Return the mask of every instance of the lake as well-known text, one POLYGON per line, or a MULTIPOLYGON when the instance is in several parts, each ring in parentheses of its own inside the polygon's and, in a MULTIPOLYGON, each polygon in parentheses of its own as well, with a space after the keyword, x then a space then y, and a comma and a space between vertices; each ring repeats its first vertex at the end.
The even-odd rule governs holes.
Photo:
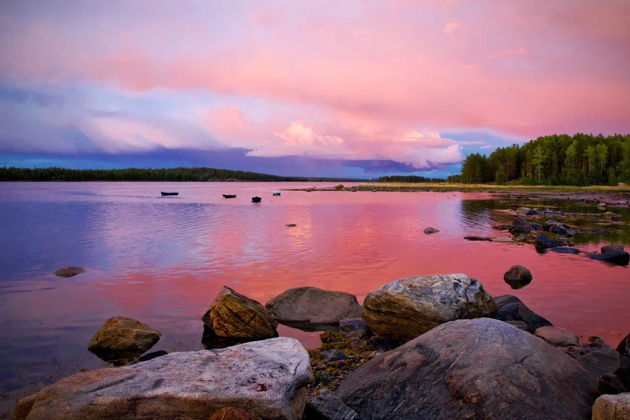
MULTIPOLYGON (((630 331, 630 272, 628 267, 613 266, 578 255, 538 254, 532 245, 465 241, 464 235, 498 236, 508 234, 490 228, 503 209, 516 207, 520 203, 495 200, 489 193, 289 191, 285 190, 327 184, 265 183, 0 183, 0 334, 0 383, 6 408, 14 396, 81 370, 105 365, 86 350, 88 340, 106 319, 117 314, 136 318, 163 332, 163 337, 153 350, 175 351, 201 349, 202 317, 223 284, 263 303, 288 288, 308 285, 354 293, 361 303, 367 293, 386 283, 405 276, 463 272, 480 280, 491 295, 515 294, 541 316, 582 336, 598 335, 614 346, 630 331), (503 273, 514 263, 529 267, 535 280, 524 289, 512 290, 503 282, 503 273), (87 271, 70 279, 53 276, 52 271, 66 265, 83 266, 87 271), (159 191, 179 191, 179 197, 161 197, 159 191), (426 236, 422 230, 431 225, 441 232, 426 236), (260 204, 249 202, 252 195, 264 197, 260 204), (226 193, 238 194, 236 199, 222 199, 226 193), (272 190, 282 190, 281 197, 272 197, 272 190)), ((279 334, 299 338, 307 348, 318 345, 318 334, 279 326, 279 334)), ((580 249, 597 250, 602 243, 583 237, 580 249)), ((630 246, 627 227, 611 239, 630 246)), ((628 210, 620 211, 626 223, 629 219, 628 210)))

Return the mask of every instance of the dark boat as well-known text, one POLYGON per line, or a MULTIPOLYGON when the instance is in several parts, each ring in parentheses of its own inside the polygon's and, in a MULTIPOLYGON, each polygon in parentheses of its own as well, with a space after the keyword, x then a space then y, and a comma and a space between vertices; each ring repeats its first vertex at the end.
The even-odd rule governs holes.
POLYGON ((161 192, 161 195, 164 196, 176 196, 180 193, 176 192, 161 192))
POLYGON ((227 199, 234 198, 238 197, 237 196, 233 194, 223 194, 223 197, 227 199))
POLYGON ((262 198, 257 196, 255 196, 251 198, 252 202, 257 203, 261 202, 262 198))

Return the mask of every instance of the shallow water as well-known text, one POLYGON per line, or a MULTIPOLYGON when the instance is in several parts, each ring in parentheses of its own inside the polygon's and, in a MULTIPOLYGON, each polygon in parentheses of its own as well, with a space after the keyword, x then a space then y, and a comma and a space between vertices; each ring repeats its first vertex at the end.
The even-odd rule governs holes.
MULTIPOLYGON (((496 200, 486 193, 388 192, 312 192, 283 190, 315 185, 288 183, 102 183, 0 183, 0 344, 0 392, 42 385, 83 368, 94 368, 103 364, 85 348, 88 341, 104 320, 113 315, 131 316, 149 324, 165 334, 154 349, 175 350, 201 349, 202 324, 200 319, 223 284, 263 303, 288 288, 308 285, 354 293, 361 303, 367 293, 388 282, 405 276, 463 272, 481 280, 491 295, 514 294, 555 324, 583 336, 598 335, 614 346, 630 331, 630 272, 627 267, 614 267, 579 255, 537 254, 531 245, 465 241, 465 235, 495 236, 508 234, 491 229, 491 223, 502 214, 496 210, 520 205, 496 200), (522 264, 532 271, 535 280, 524 289, 512 291, 503 281, 503 273, 513 264, 522 264), (53 276, 52 271, 67 264, 85 267, 86 273, 66 279, 53 276), (422 230, 429 225, 441 230, 437 234, 425 235, 422 230), (160 197, 160 191, 180 191, 177 197, 160 197), (260 205, 249 202, 252 195, 264 197, 260 205), (238 194, 236 199, 222 199, 224 193, 238 194), (283 189, 281 197, 271 197, 275 189, 283 189)), ((308 348, 318 344, 318 335, 280 326, 280 334, 298 337, 308 348)), ((596 250, 600 244, 583 237, 581 249, 596 250)), ((629 246, 627 229, 612 238, 629 246)))

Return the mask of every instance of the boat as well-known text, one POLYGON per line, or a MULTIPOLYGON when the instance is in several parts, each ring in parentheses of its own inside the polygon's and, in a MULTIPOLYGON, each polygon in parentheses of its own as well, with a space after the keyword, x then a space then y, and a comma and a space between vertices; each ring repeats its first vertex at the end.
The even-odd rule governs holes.
POLYGON ((180 193, 176 192, 161 192, 161 195, 164 196, 176 196, 180 193))
POLYGON ((257 203, 261 202, 262 198, 257 196, 255 196, 251 198, 251 201, 255 203, 257 203))
POLYGON ((234 194, 223 194, 223 197, 226 199, 235 198, 238 196, 234 194))
POLYGON ((281 194, 282 193, 278 190, 274 190, 276 191, 273 191, 273 196, 280 196, 281 194))

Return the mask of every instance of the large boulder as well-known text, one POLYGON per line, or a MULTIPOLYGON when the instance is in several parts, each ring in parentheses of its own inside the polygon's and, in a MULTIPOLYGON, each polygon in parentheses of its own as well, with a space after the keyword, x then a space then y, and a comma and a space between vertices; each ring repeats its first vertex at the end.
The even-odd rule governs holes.
POLYGON ((527 222, 521 218, 518 217, 513 220, 512 224, 508 229, 511 234, 515 236, 529 234, 534 231, 538 231, 542 230, 542 226, 540 224, 527 222))
POLYGON ((520 265, 513 265, 508 271, 504 273, 504 281, 509 284, 512 289, 519 289, 524 287, 528 285, 532 280, 532 275, 530 271, 525 267, 520 265))
POLYGON ((522 321, 527 325, 527 331, 532 333, 537 329, 544 326, 552 326, 551 322, 535 313, 521 301, 518 297, 511 295, 503 295, 495 298, 494 299, 498 307, 498 311, 495 317, 496 319, 507 322, 522 321))
POLYGON ((615 244, 610 244, 612 245, 607 245, 601 248, 601 254, 589 254, 589 258, 601 261, 616 265, 627 266, 630 262, 630 254, 624 250, 622 246, 615 244))
POLYGON ((625 420, 630 419, 630 392, 616 395, 601 395, 594 403, 592 411, 592 420, 625 420))
POLYGON ((224 286, 209 309, 202 318, 205 325, 209 328, 219 337, 249 339, 253 340, 273 337, 276 333, 277 321, 273 315, 269 313, 267 309, 258 302, 248 298, 238 293, 226 286, 224 286))
POLYGON ((363 419, 401 418, 406 419, 587 419, 596 393, 596 385, 586 377, 584 368, 576 361, 534 336, 498 320, 482 318, 470 320, 458 320, 441 325, 402 346, 374 358, 348 376, 336 392, 337 396, 363 419))
POLYGON ((118 365, 123 365, 136 359, 155 345, 161 336, 160 332, 141 322, 134 319, 120 316, 116 316, 109 319, 104 323, 91 339, 88 345, 88 350, 103 360, 118 365))
POLYGON ((630 390, 630 333, 618 344, 617 350, 621 358, 620 362, 621 366, 616 373, 622 381, 626 389, 630 390))
POLYGON ((375 291, 368 294, 364 302, 363 318, 372 332, 381 337, 402 340, 409 340, 445 322, 463 318, 470 318, 492 316, 496 313, 497 307, 492 298, 487 294, 479 281, 461 273, 454 274, 407 277, 384 285, 375 291))
POLYGON ((300 287, 287 290, 266 303, 266 307, 281 323, 298 324, 338 324, 341 319, 361 316, 361 308, 355 296, 344 292, 323 290, 315 287, 300 287))
POLYGON ((543 225, 543 229, 551 233, 558 234, 564 236, 574 236, 577 232, 573 229, 566 225, 555 220, 550 220, 545 221, 543 225))
POLYGON ((149 361, 122 368, 113 368, 82 372, 64 379, 20 401, 15 412, 16 419, 64 418, 71 419, 98 419, 102 418, 121 419, 207 419, 224 406, 243 409, 252 414, 252 418, 275 419, 301 419, 306 400, 306 386, 312 378, 308 353, 297 340, 283 337, 247 343, 219 350, 172 353, 149 361))

